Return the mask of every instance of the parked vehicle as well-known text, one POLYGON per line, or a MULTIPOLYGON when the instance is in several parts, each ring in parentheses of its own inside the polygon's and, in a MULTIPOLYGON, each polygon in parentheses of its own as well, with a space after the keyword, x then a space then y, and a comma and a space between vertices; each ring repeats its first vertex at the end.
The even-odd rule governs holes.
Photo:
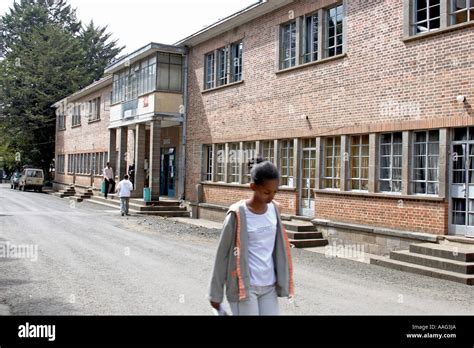
POLYGON ((19 172, 14 172, 16 173, 13 173, 10 179, 11 189, 15 189, 19 187, 19 183, 21 176, 19 172))
POLYGON ((29 189, 33 189, 35 191, 41 192, 44 184, 44 174, 42 169, 32 168, 28 168, 23 170, 19 182, 19 190, 25 191, 29 189))

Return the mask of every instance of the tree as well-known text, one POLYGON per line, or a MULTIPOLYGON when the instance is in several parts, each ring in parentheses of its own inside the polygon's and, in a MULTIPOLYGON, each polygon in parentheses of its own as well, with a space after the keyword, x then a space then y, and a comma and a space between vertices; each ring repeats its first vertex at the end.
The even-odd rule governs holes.
POLYGON ((102 27, 99 26, 95 27, 92 20, 81 32, 80 40, 81 39, 83 49, 86 55, 85 59, 87 63, 88 73, 92 78, 93 80, 97 80, 101 78, 106 67, 125 47, 118 47, 117 44, 118 40, 110 40, 112 34, 106 32, 108 26, 102 27))
POLYGON ((116 41, 108 42, 111 36, 105 28, 95 27, 92 22, 84 29, 76 17, 75 10, 70 7, 65 0, 21 0, 15 3, 8 13, 0 18, 1 37, 5 39, 0 48, 4 58, 0 62, 0 126, 8 151, 21 152, 23 164, 36 165, 48 170, 54 156, 55 125, 56 115, 52 105, 67 96, 88 85, 102 76, 104 67, 124 48, 116 48, 116 41))

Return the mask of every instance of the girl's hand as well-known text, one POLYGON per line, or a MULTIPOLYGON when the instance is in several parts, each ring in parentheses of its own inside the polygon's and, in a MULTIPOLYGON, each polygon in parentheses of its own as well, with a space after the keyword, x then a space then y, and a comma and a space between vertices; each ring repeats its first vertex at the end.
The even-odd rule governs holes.
POLYGON ((219 310, 220 306, 220 303, 215 302, 211 301, 210 302, 211 305, 214 309, 219 310))

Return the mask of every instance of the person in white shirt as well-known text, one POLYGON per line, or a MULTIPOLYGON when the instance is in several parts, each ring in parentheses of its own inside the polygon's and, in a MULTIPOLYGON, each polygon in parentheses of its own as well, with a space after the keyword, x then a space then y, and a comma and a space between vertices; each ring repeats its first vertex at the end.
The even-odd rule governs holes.
POLYGON ((129 202, 131 194, 131 191, 133 191, 133 185, 129 180, 129 176, 125 175, 122 181, 121 180, 117 186, 117 192, 120 198, 120 204, 121 214, 122 216, 127 215, 128 217, 129 213, 129 202))
POLYGON ((107 166, 105 167, 103 171, 103 175, 105 183, 105 191, 104 195, 105 199, 107 199, 108 193, 113 193, 115 189, 115 185, 116 185, 114 178, 114 173, 113 169, 110 164, 110 162, 107 162, 107 166))
POLYGON ((233 315, 276 315, 280 313, 279 308, 278 297, 285 297, 292 298, 294 294, 293 271, 290 246, 281 219, 279 204, 273 200, 278 190, 280 174, 274 164, 264 160, 259 156, 250 163, 251 185, 253 194, 249 199, 241 201, 231 206, 225 221, 220 240, 211 281, 209 298, 211 306, 216 310, 220 310, 223 297, 223 290, 225 286, 228 301, 233 315), (247 244, 243 247, 240 243, 241 234, 246 236, 247 244), (244 278, 241 272, 245 272, 244 278))

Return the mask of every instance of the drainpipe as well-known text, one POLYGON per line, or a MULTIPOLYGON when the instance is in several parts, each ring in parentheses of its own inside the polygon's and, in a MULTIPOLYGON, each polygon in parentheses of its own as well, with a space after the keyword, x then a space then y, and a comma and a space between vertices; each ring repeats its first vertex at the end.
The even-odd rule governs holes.
POLYGON ((184 73, 183 90, 183 106, 182 110, 183 119, 182 136, 179 166, 179 178, 180 176, 179 184, 180 200, 184 200, 185 198, 186 165, 186 158, 187 136, 187 126, 188 104, 188 81, 189 59, 189 48, 185 45, 185 57, 184 68, 183 75, 184 73))

